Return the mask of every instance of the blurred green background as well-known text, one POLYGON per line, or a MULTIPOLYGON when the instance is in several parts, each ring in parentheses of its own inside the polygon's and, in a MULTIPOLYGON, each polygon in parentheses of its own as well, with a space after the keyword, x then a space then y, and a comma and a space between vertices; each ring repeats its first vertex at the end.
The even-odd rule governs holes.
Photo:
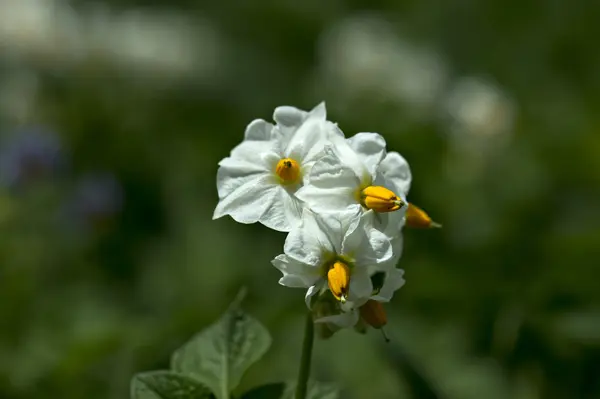
POLYGON ((282 251, 284 236, 258 225, 240 225, 230 219, 210 220, 217 201, 215 182, 217 163, 242 139, 245 126, 254 118, 270 119, 276 105, 293 105, 308 110, 325 99, 329 116, 348 134, 372 130, 385 135, 389 149, 401 152, 411 164, 414 180, 409 198, 445 226, 437 231, 405 231, 405 249, 401 262, 407 282, 387 307, 389 346, 375 330, 364 336, 348 330, 316 343, 312 373, 317 380, 337 382, 343 389, 342 398, 600 398, 600 50, 600 5, 591 1, 492 0, 318 1, 267 0, 215 2, 184 0, 1 0, 0 13, 0 398, 128 398, 128 383, 135 372, 166 367, 172 351, 219 316, 242 285, 250 289, 245 308, 271 330, 274 342, 269 354, 244 377, 242 388, 296 377, 302 334, 305 293, 277 285, 279 274, 269 261, 282 251))

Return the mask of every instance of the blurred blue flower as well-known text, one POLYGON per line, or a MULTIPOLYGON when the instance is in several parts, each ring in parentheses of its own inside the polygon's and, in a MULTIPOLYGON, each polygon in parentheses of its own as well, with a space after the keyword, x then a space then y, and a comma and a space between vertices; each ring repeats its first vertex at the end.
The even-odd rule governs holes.
POLYGON ((71 205, 73 211, 79 223, 83 223, 85 226, 94 228, 103 226, 121 211, 123 205, 124 197, 122 186, 118 180, 112 173, 104 172, 96 172, 85 175, 81 178, 76 185, 73 195, 71 205))
POLYGON ((0 185, 7 187, 18 187, 42 179, 54 176, 64 165, 64 152, 59 137, 51 130, 41 127, 33 127, 20 129, 16 131, 0 144, 0 185))

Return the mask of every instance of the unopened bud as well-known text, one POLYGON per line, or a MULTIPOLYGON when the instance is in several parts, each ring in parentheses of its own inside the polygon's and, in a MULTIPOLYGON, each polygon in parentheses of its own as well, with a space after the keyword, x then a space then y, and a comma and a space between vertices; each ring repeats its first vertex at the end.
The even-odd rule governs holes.
POLYGON ((412 203, 409 203, 406 212, 406 226, 413 228, 441 228, 443 225, 434 222, 426 212, 412 203))
POLYGON ((361 318, 368 324, 374 328, 379 329, 387 324, 387 317, 384 309, 382 304, 378 301, 374 300, 369 300, 363 305, 359 309, 361 318))
POLYGON ((361 195, 361 204, 368 209, 372 209, 377 212, 391 212, 399 209, 405 205, 404 201, 400 198, 392 191, 382 186, 369 186, 362 190, 361 195))

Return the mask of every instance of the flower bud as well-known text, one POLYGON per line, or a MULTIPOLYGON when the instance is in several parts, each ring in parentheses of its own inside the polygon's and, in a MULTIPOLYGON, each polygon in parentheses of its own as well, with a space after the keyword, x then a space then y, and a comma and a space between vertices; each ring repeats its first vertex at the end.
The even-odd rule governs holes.
POLYGON ((331 292, 336 299, 343 303, 347 300, 349 286, 350 280, 350 271, 348 266, 344 263, 340 261, 336 261, 330 268, 327 274, 328 285, 331 292))
POLYGON ((409 203, 406 212, 406 226, 414 228, 441 228, 443 225, 434 222, 426 212, 412 203, 409 203))
POLYGON ((298 179, 300 175, 300 167, 297 161, 290 158, 282 158, 277 164, 275 172, 279 177, 284 184, 295 183, 298 179))
POLYGON ((377 212, 389 212, 398 210, 405 205, 404 201, 397 196, 393 191, 381 186, 369 186, 362 190, 361 195, 361 204, 368 209, 372 209, 377 212))
POLYGON ((379 329, 387 324, 387 317, 384 309, 381 303, 377 301, 373 300, 369 300, 363 305, 359 309, 361 318, 368 324, 374 328, 379 329))

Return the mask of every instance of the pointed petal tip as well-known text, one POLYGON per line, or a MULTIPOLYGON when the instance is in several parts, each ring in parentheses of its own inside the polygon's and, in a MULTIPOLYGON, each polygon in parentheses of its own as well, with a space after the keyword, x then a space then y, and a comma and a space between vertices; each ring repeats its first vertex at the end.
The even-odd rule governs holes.
POLYGON ((309 114, 312 116, 317 116, 321 118, 325 119, 327 113, 325 101, 322 101, 316 105, 310 112, 309 114))
POLYGON ((217 208, 213 213, 212 218, 212 220, 216 220, 226 215, 222 212, 222 211, 217 208))

